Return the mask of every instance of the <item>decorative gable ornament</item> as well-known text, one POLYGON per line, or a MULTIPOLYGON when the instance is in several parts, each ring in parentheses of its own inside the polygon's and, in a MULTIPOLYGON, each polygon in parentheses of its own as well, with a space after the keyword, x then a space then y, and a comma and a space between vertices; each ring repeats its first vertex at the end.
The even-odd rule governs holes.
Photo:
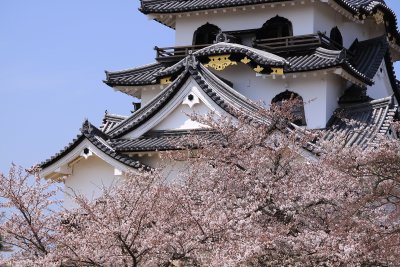
POLYGON ((194 69, 198 66, 199 62, 193 54, 194 53, 190 50, 188 55, 185 59, 183 63, 183 66, 184 64, 185 68, 189 68, 189 67, 193 69, 194 69))
POLYGON ((256 68, 254 68, 254 70, 255 72, 260 73, 265 69, 259 65, 258 64, 256 68))
POLYGON ((209 63, 204 65, 206 67, 210 67, 218 71, 221 71, 228 67, 233 65, 237 65, 237 62, 233 61, 229 59, 231 55, 227 55, 209 56, 209 63))
POLYGON ((193 92, 190 92, 185 98, 183 102, 182 101, 183 106, 185 104, 189 106, 191 108, 195 105, 200 103, 199 97, 193 92))
POLYGON ((384 23, 384 14, 381 10, 377 10, 377 12, 373 14, 373 16, 375 20, 375 21, 378 25, 384 23))
POLYGON ((165 77, 161 79, 160 80, 160 84, 163 85, 167 85, 171 83, 172 83, 172 78, 170 75, 169 77, 165 77))
POLYGON ((283 75, 284 73, 283 68, 271 68, 272 72, 270 73, 273 75, 283 75))
POLYGON ((241 58, 241 62, 244 64, 247 64, 251 62, 251 61, 247 56, 242 59, 241 58))
POLYGON ((92 156, 93 156, 93 152, 88 148, 84 148, 81 153, 80 156, 86 159, 87 159, 92 156))

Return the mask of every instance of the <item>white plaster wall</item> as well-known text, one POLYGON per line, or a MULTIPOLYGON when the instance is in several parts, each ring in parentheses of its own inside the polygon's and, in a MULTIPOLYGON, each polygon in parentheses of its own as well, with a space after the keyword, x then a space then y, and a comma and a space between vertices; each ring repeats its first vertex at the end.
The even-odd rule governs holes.
POLYGON ((201 115, 204 115, 212 111, 217 115, 225 113, 224 111, 207 96, 200 88, 197 83, 193 78, 189 78, 177 93, 173 97, 158 113, 136 129, 126 134, 123 138, 136 138, 141 136, 148 131, 153 129, 156 130, 161 130, 172 129, 170 130, 203 128, 205 126, 193 122, 185 115, 195 112, 201 115), (193 94, 198 98, 199 102, 190 109, 188 105, 184 104, 185 100, 189 94, 193 94))
POLYGON ((141 105, 142 107, 146 105, 149 102, 156 96, 161 92, 161 90, 156 88, 150 88, 148 89, 143 89, 141 93, 141 105))
POLYGON ((154 153, 150 154, 145 154, 141 156, 134 156, 134 158, 145 164, 154 168, 161 168, 161 173, 165 178, 167 182, 176 182, 181 173, 187 170, 187 162, 183 161, 173 160, 171 158, 167 158, 165 155, 163 156, 159 153, 154 153))
POLYGON ((174 130, 193 129, 204 128, 205 126, 197 122, 191 121, 187 114, 196 113, 202 115, 207 115, 211 110, 202 102, 194 105, 192 108, 185 104, 180 105, 162 121, 151 130, 174 130))
POLYGON ((64 207, 67 208, 73 208, 77 206, 73 201, 70 196, 75 193, 82 194, 91 199, 95 198, 100 196, 101 190, 103 186, 107 187, 118 181, 118 176, 114 176, 114 167, 113 167, 101 159, 96 156, 92 156, 87 159, 83 159, 81 160, 73 166, 73 174, 67 178, 65 182, 64 207))
POLYGON ((327 93, 327 83, 325 75, 321 76, 301 77, 289 80, 287 84, 287 89, 296 93, 300 95, 305 103, 304 109, 306 118, 307 128, 312 129, 324 128, 329 118, 326 112, 326 106, 328 105, 326 97, 327 93))
POLYGON ((207 14, 192 15, 189 17, 185 15, 176 18, 176 45, 191 45, 192 43, 193 35, 196 29, 208 22, 217 26, 223 31, 254 29, 261 28, 264 23, 271 18, 277 15, 287 18, 292 22, 294 35, 309 34, 313 32, 314 22, 314 14, 312 5, 302 5, 298 4, 294 6, 288 5, 284 7, 277 5, 274 8, 268 7, 264 9, 255 9, 247 8, 244 10, 238 7, 236 12, 230 11, 224 13, 220 13, 215 14, 211 11, 207 14))
POLYGON ((339 76, 335 75, 329 75, 326 80, 327 80, 326 101, 326 122, 328 122, 330 118, 338 107, 338 101, 340 97, 341 96, 342 96, 346 87, 345 84, 346 84, 344 80, 339 76))
POLYGON ((369 39, 383 35, 385 31, 383 24, 379 25, 376 24, 373 19, 367 19, 363 24, 352 21, 340 14, 327 4, 318 2, 315 6, 314 11, 314 28, 313 32, 316 33, 319 31, 325 33, 329 37, 331 29, 336 26, 338 27, 342 35, 343 39, 343 43, 344 47, 349 48, 356 38, 357 38, 361 41, 369 39))
MULTIPOLYGON (((291 74, 284 79, 280 76, 276 76, 274 80, 272 76, 256 76, 256 73, 248 66, 239 62, 238 65, 231 66, 222 71, 214 71, 214 73, 223 78, 228 80, 233 83, 233 88, 243 95, 256 102, 264 103, 268 107, 274 97, 278 94, 287 90, 292 91, 300 95, 306 103, 305 108, 306 119, 308 128, 324 128, 329 118, 327 112, 327 101, 335 101, 335 103, 329 105, 337 105, 337 100, 327 99, 327 77, 330 76, 338 77, 332 73, 324 74, 320 73, 317 75, 310 72, 306 73, 307 77, 302 74, 297 74, 295 79, 291 74)), ((336 84, 331 86, 337 89, 339 85, 336 84)))
MULTIPOLYGON (((342 15, 327 4, 318 1, 313 4, 309 4, 301 5, 297 4, 293 6, 287 5, 284 7, 277 5, 273 8, 257 9, 246 8, 246 11, 239 8, 234 12, 230 10, 225 13, 219 13, 216 14, 211 11, 207 14, 202 13, 197 15, 193 14, 189 16, 184 15, 176 17, 176 45, 188 45, 192 44, 193 35, 196 29, 208 22, 217 25, 223 31, 254 29, 260 28, 267 20, 277 15, 287 18, 292 22, 293 28, 293 35, 311 34, 319 31, 324 32, 329 36, 330 30, 337 25, 343 36, 344 46, 348 48, 357 37, 361 41, 379 36, 385 33, 383 24, 377 25, 373 18, 367 18, 363 24, 355 22, 342 15)), ((249 40, 245 40, 247 46, 249 40)))
POLYGON ((367 95, 374 99, 378 99, 386 97, 393 95, 393 90, 389 80, 389 78, 386 66, 383 59, 380 67, 374 77, 374 85, 368 87, 367 90, 367 95))

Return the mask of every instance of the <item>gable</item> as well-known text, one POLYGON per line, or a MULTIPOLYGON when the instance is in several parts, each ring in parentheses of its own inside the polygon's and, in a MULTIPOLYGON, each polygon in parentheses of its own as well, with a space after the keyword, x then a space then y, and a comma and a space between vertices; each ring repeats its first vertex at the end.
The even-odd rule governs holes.
POLYGON ((62 153, 62 157, 52 162, 47 165, 42 164, 41 176, 50 179, 57 179, 63 177, 68 177, 74 175, 74 166, 82 161, 87 160, 94 156, 100 159, 105 162, 116 170, 116 172, 123 171, 134 170, 131 166, 127 166, 127 165, 115 159, 100 149, 90 141, 84 137, 75 147, 66 153, 62 153))
POLYGON ((379 99, 391 96, 395 93, 392 86, 390 82, 388 70, 385 63, 385 59, 384 61, 383 59, 379 67, 379 68, 374 77, 374 85, 368 87, 367 91, 367 95, 372 98, 375 99, 379 99))
POLYGON ((151 130, 180 130, 204 128, 204 125, 192 121, 187 114, 196 113, 201 115, 205 115, 212 111, 219 115, 226 114, 219 106, 206 95, 197 82, 190 76, 182 86, 177 94, 154 116, 147 121, 142 125, 134 130, 125 134, 123 138, 137 138, 142 135, 151 130))
POLYGON ((73 165, 73 174, 68 177, 65 181, 64 203, 64 207, 71 208, 76 205, 71 197, 75 194, 82 194, 91 199, 93 199, 100 196, 102 192, 102 188, 107 188, 115 184, 120 178, 120 172, 116 171, 116 168, 96 155, 93 155, 85 159, 80 160, 73 165))

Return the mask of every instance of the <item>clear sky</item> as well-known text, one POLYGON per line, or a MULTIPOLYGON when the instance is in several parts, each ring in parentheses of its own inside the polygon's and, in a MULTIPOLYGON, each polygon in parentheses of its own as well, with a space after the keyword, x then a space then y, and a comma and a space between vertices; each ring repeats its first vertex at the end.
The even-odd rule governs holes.
MULTIPOLYGON (((28 167, 53 155, 70 142, 78 133, 83 120, 87 118, 96 125, 100 124, 105 110, 119 114, 129 114, 132 108, 131 97, 114 91, 102 82, 105 77, 104 70, 120 70, 154 62, 155 53, 153 47, 173 46, 174 42, 174 31, 149 19, 138 11, 139 0, 0 0, 0 171, 7 172, 11 162, 28 167)), ((387 4, 400 16, 400 0, 386 0, 387 4)), ((396 65, 396 71, 400 74, 400 68, 396 65)))

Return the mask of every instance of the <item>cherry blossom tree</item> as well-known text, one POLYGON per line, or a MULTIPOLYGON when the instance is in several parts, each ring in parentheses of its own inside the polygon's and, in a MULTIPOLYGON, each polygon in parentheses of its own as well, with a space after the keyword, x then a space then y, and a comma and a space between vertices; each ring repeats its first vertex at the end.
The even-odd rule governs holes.
POLYGON ((400 141, 382 136, 373 147, 345 147, 341 136, 324 143, 319 141, 317 132, 308 132, 292 125, 291 103, 282 103, 267 110, 260 108, 258 118, 267 118, 268 124, 247 116, 216 118, 212 113, 207 117, 193 115, 192 118, 210 127, 210 135, 192 135, 179 143, 191 145, 164 155, 167 160, 184 160, 187 166, 174 181, 165 181, 161 171, 156 170, 139 174, 127 174, 127 178, 110 188, 104 188, 102 196, 92 202, 80 194, 74 197, 78 207, 74 210, 54 209, 54 192, 47 182, 37 180, 29 185, 28 174, 12 169, 9 174, 0 176, 0 194, 6 201, 3 207, 12 208, 16 212, 6 218, 0 228, 4 241, 19 248, 8 261, 19 266, 163 266, 167 267, 214 266, 397 266, 400 253, 400 141), (307 150, 311 142, 318 147, 318 155, 307 150))
POLYGON ((22 266, 29 266, 33 262, 42 260, 54 247, 53 236, 58 221, 55 210, 60 202, 55 197, 57 189, 52 187, 51 183, 39 179, 37 167, 28 170, 24 170, 13 165, 7 175, 0 174, 0 207, 4 212, 4 217, 0 226, 0 233, 6 246, 13 246, 13 255, 7 259, 8 262, 22 266))

